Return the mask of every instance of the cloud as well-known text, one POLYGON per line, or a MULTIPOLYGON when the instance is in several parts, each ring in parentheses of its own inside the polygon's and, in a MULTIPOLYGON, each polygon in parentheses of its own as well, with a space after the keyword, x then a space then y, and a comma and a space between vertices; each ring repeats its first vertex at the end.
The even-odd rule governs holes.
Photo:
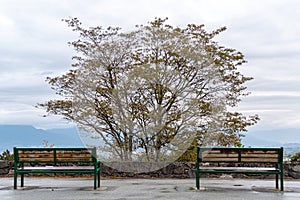
POLYGON ((256 91, 251 94, 252 97, 271 97, 269 98, 278 97, 300 97, 300 91, 256 91))
POLYGON ((223 1, 215 0, 188 0, 184 1, 174 0, 151 0, 147 1, 133 0, 112 0, 108 1, 100 0, 45 0, 41 1, 31 0, 12 0, 0 2, 0 111, 0 123, 13 123, 14 121, 30 123, 32 118, 37 127, 39 123, 45 126, 48 119, 50 125, 61 124, 58 118, 47 118, 38 117, 42 111, 35 110, 34 105, 38 102, 42 102, 55 97, 54 91, 50 91, 50 86, 45 83, 45 77, 61 74, 71 68, 71 57, 76 53, 66 43, 78 38, 77 33, 72 32, 65 22, 60 21, 64 18, 78 17, 85 26, 120 26, 125 31, 134 29, 135 24, 143 24, 157 17, 169 17, 169 23, 175 26, 184 26, 189 23, 205 24, 207 29, 213 30, 226 25, 228 30, 215 38, 222 45, 236 49, 244 53, 248 63, 241 67, 240 72, 255 79, 245 84, 252 94, 243 99, 239 108, 247 113, 259 113, 263 119, 258 127, 263 126, 299 126, 299 88, 300 72, 299 67, 300 39, 299 14, 300 1, 294 0, 285 1, 277 0, 254 0, 250 1, 230 0, 223 1))
POLYGON ((263 129, 264 130, 268 129, 285 128, 299 128, 300 110, 299 102, 300 102, 300 91, 278 91, 266 90, 264 91, 255 91, 248 97, 244 99, 238 107, 237 110, 247 115, 251 115, 258 114, 262 120, 251 130, 259 129, 263 129))
POLYGON ((51 116, 43 117, 46 113, 45 111, 25 103, 5 102, 0 102, 0 124, 26 125, 32 125, 36 127, 37 128, 41 128, 46 129, 64 127, 69 127, 74 126, 74 124, 70 122, 63 119, 59 116, 51 116))

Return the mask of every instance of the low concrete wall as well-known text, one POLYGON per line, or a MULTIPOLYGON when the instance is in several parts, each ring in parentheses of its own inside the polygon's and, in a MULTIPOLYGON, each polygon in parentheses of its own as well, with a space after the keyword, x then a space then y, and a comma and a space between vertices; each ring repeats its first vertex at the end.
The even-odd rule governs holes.
POLYGON ((147 178, 191 178, 195 177, 195 163, 187 162, 159 162, 155 163, 147 162, 125 162, 121 163, 117 162, 110 162, 108 163, 102 163, 101 174, 103 176, 114 177, 124 177, 147 178))
POLYGON ((294 163, 292 164, 286 164, 285 167, 286 175, 289 177, 291 177, 295 179, 300 179, 300 163, 294 163))
MULTIPOLYGON (((124 163, 116 162, 101 163, 101 176, 106 177, 121 177, 144 178, 195 178, 195 163, 187 162, 160 162, 156 163, 142 162, 122 162, 124 163)), ((292 164, 288 162, 285 166, 285 177, 288 178, 300 179, 300 163, 296 163, 292 164)), ((4 176, 13 174, 13 162, 9 161, 0 161, 0 175, 4 176)), ((269 175, 253 175, 233 174, 235 175, 225 177, 229 177, 250 178, 272 178, 275 176, 269 175)), ((219 177, 223 175, 217 174, 205 174, 201 177, 219 177)))
POLYGON ((13 162, 11 161, 0 160, 0 175, 5 175, 9 174, 10 170, 13 170, 13 162))
MULTIPOLYGON (((114 163, 102 163, 102 171, 100 175, 110 177, 123 177, 146 178, 195 178, 195 167, 196 169, 195 163, 187 162, 174 162, 166 163, 168 162, 158 163, 150 163, 134 162, 122 163, 116 162, 114 163)), ((274 175, 258 174, 249 175, 241 174, 224 175, 220 174, 203 174, 202 177, 206 177, 215 178, 220 177, 231 178, 229 177, 236 178, 256 178, 261 179, 274 178, 274 175)), ((284 164, 285 177, 288 178, 300 179, 300 163, 295 163, 293 164, 289 163, 284 164)))

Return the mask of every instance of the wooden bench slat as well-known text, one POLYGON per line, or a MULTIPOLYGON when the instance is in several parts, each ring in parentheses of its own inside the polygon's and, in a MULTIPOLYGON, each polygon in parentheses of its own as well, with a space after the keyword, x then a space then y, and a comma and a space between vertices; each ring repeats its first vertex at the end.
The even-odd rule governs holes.
POLYGON ((80 150, 57 150, 56 153, 59 154, 92 154, 92 152, 88 150, 78 151, 80 150))
POLYGON ((241 157, 244 158, 251 157, 256 158, 254 157, 261 158, 278 158, 278 154, 262 154, 252 153, 250 154, 241 154, 241 157))
POLYGON ((208 153, 215 154, 238 154, 238 151, 236 150, 220 150, 209 149, 201 151, 203 155, 204 154, 210 154, 208 153))
POLYGON ((24 155, 29 154, 53 154, 53 151, 25 151, 19 150, 18 153, 19 155, 26 154, 24 155))
POLYGON ((49 157, 54 158, 54 155, 52 154, 19 154, 19 158, 38 158, 49 157))
POLYGON ((241 158, 241 162, 268 162, 273 163, 278 162, 278 159, 276 158, 241 158))
POLYGON ((232 157, 230 158, 234 157, 237 158, 238 156, 238 154, 214 154, 216 153, 212 154, 210 153, 208 154, 202 154, 202 157, 207 158, 211 158, 209 157, 213 158, 228 157, 232 157))
POLYGON ((53 162, 54 161, 53 158, 20 158, 19 161, 22 162, 53 162))
POLYGON ((78 162, 92 162, 92 160, 90 157, 89 159, 85 158, 57 158, 57 161, 60 161, 69 162, 67 161, 71 162, 69 161, 78 162))
POLYGON ((59 158, 81 158, 79 157, 84 158, 90 158, 93 156, 90 154, 73 154, 67 153, 69 154, 56 154, 56 157, 59 158))
POLYGON ((241 150, 241 153, 244 154, 278 154, 278 150, 241 150))
POLYGON ((220 162, 222 161, 227 162, 231 162, 229 161, 234 162, 238 162, 238 158, 232 158, 228 157, 230 158, 226 157, 214 158, 207 157, 209 158, 203 158, 202 161, 205 162, 215 162, 220 161, 220 162))

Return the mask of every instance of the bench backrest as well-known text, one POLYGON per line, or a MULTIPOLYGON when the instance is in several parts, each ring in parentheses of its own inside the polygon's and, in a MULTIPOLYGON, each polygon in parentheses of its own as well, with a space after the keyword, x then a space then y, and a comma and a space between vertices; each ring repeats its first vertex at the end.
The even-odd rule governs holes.
POLYGON ((14 156, 15 162, 20 163, 65 163, 69 162, 84 163, 91 163, 96 161, 96 148, 20 148, 14 147, 14 156))
POLYGON ((197 147, 197 162, 225 162, 238 163, 276 163, 280 164, 283 163, 283 148, 230 148, 212 147, 214 148, 201 147, 197 147))

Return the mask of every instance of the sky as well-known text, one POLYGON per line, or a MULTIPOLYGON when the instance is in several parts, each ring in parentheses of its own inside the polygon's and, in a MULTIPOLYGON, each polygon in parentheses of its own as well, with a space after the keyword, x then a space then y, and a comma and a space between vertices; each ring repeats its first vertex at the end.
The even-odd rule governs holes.
POLYGON ((54 77, 65 73, 71 68, 72 58, 76 53, 67 43, 78 39, 78 35, 72 31, 62 19, 78 17, 85 27, 98 26, 118 26, 124 30, 134 30, 136 24, 145 24, 156 17, 169 18, 168 23, 174 26, 184 27, 189 23, 204 24, 207 30, 213 30, 224 26, 228 29, 214 39, 221 45, 236 49, 244 54, 248 62, 240 68, 242 74, 255 78, 246 84, 251 94, 243 99, 236 110, 247 115, 259 114, 261 121, 250 129, 255 130, 265 130, 295 128, 300 128, 300 23, 300 1, 296 0, 167 0, 40 0, 0 0, 0 124, 15 124, 32 125, 38 128, 59 128, 72 126, 72 123, 67 122, 58 116, 41 117, 46 114, 44 110, 35 107, 37 103, 42 103, 57 97, 45 80, 47 76, 54 77))

